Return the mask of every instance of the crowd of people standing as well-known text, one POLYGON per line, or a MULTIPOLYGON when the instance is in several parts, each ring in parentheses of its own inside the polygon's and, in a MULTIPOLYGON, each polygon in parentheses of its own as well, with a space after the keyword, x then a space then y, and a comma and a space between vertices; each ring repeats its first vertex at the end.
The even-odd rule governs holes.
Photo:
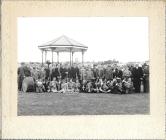
POLYGON ((26 91, 28 91, 28 88, 31 87, 37 92, 58 92, 62 93, 67 92, 73 92, 80 93, 78 92, 93 93, 134 93, 132 92, 138 93, 142 92, 149 93, 149 64, 138 65, 140 64, 128 65, 124 65, 120 66, 117 64, 103 64, 105 65, 100 64, 86 65, 82 66, 81 64, 73 64, 72 66, 65 64, 49 64, 51 65, 43 64, 45 65, 37 64, 28 64, 22 63, 18 70, 18 88, 21 92, 26 84, 26 91))

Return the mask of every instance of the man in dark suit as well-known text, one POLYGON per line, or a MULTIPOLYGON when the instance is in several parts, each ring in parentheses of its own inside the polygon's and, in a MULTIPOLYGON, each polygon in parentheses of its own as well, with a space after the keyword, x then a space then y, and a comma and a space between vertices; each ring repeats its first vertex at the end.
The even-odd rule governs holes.
POLYGON ((141 66, 137 66, 139 65, 137 63, 134 68, 132 70, 132 74, 133 84, 135 91, 135 93, 140 93, 140 90, 141 80, 143 76, 143 71, 141 66))
POLYGON ((69 78, 72 79, 76 76, 73 75, 75 75, 75 71, 73 66, 72 65, 69 69, 69 78))
POLYGON ((60 66, 57 65, 53 67, 52 72, 51 78, 53 81, 54 76, 57 80, 59 78, 61 74, 60 73, 60 66))
POLYGON ((18 75, 18 90, 21 91, 22 87, 22 82, 25 76, 24 71, 23 65, 25 64, 21 64, 21 65, 18 69, 18 73, 17 71, 18 75))
POLYGON ((143 81, 144 89, 144 93, 150 92, 149 91, 149 66, 147 65, 145 65, 143 69, 143 81))
POLYGON ((73 79, 73 81, 76 81, 76 76, 79 80, 80 78, 80 73, 79 69, 76 65, 75 63, 73 66, 72 65, 69 71, 69 78, 73 79))
POLYGON ((77 77, 79 81, 80 79, 80 70, 77 65, 75 65, 76 77, 76 79, 77 77))
POLYGON ((105 70, 105 78, 108 80, 112 80, 113 78, 113 71, 111 66, 109 64, 105 70))
POLYGON ((94 65, 93 70, 94 79, 96 80, 99 76, 99 72, 97 68, 96 69, 96 65, 94 65))
POLYGON ((113 74, 113 78, 121 78, 122 80, 123 73, 121 69, 115 68, 115 70, 113 74))
POLYGON ((123 77, 123 72, 119 66, 118 73, 118 77, 122 79, 123 77))
POLYGON ((68 72, 67 68, 63 65, 60 67, 61 79, 63 79, 67 78, 67 72, 68 72))
POLYGON ((18 88, 21 92, 22 88, 22 83, 25 77, 27 77, 31 76, 31 73, 30 68, 23 63, 21 63, 21 65, 18 69, 18 88))
POLYGON ((49 66, 47 67, 45 67, 44 71, 45 69, 45 80, 49 80, 50 76, 50 70, 49 66))

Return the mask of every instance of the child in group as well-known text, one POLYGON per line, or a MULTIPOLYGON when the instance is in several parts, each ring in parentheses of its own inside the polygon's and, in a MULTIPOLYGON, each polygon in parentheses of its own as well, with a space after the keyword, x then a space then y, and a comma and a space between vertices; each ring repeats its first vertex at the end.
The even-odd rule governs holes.
POLYGON ((108 87, 106 83, 106 81, 104 81, 100 89, 101 92, 103 93, 107 93, 108 87))
POLYGON ((82 80, 81 85, 81 89, 80 87, 81 92, 86 92, 86 87, 87 81, 86 80, 82 80))
POLYGON ((103 84, 103 81, 101 77, 99 80, 99 82, 100 88, 103 84))
POLYGON ((61 90, 58 92, 63 93, 69 92, 68 91, 68 84, 67 80, 63 80, 61 84, 61 90))
POLYGON ((61 79, 62 78, 58 77, 57 84, 57 91, 60 91, 61 89, 61 79))
POLYGON ((44 88, 45 90, 43 91, 48 92, 49 92, 49 87, 50 81, 46 79, 44 80, 43 81, 44 88))
POLYGON ((90 81, 88 81, 86 85, 86 92, 91 93, 93 91, 92 82, 90 81))
POLYGON ((68 91, 69 93, 73 93, 74 91, 74 83, 71 78, 68 83, 68 91))
POLYGON ((112 92, 116 94, 122 94, 122 85, 121 78, 114 78, 113 81, 113 87, 112 92))
POLYGON ((45 88, 43 84, 42 79, 38 79, 37 81, 36 79, 36 92, 39 92, 40 93, 45 91, 45 88))
POLYGON ((79 93, 80 89, 80 84, 78 79, 77 79, 75 84, 74 91, 75 92, 79 93))
POLYGON ((107 88, 107 93, 111 93, 112 91, 112 85, 110 80, 107 81, 108 90, 107 88))
POLYGON ((102 90, 103 82, 102 78, 100 78, 98 84, 99 93, 100 92, 104 92, 102 90))
POLYGON ((93 87, 95 88, 93 89, 95 93, 99 93, 100 85, 99 76, 94 83, 93 87))
POLYGON ((103 93, 107 93, 111 91, 110 88, 109 88, 106 80, 105 79, 100 89, 101 92, 103 93))
POLYGON ((58 91, 57 88, 57 82, 55 77, 54 76, 53 81, 51 81, 49 86, 50 90, 50 92, 54 92, 54 93, 58 91))

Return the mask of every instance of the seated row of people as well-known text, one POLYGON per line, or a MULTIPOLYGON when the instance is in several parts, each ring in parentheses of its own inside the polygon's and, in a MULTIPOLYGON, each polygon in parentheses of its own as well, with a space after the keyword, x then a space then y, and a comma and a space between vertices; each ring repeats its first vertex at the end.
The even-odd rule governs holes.
POLYGON ((80 84, 78 80, 75 81, 77 82, 73 82, 71 78, 68 82, 68 79, 64 80, 62 80, 58 79, 58 80, 55 78, 54 77, 52 81, 44 81, 44 80, 42 81, 41 79, 37 81, 36 82, 36 92, 53 92, 57 93, 60 92, 58 93, 73 92, 80 92, 80 84))
POLYGON ((44 81, 40 80, 36 81, 36 92, 46 92, 65 93, 77 93, 81 92, 86 93, 117 93, 121 94, 126 93, 131 93, 133 90, 133 84, 131 80, 132 79, 127 77, 122 80, 119 78, 114 78, 113 80, 109 80, 97 78, 96 80, 87 80, 79 81, 78 79, 74 80, 70 79, 66 79, 62 80, 54 78, 53 79, 52 81, 44 81))
POLYGON ((132 78, 125 78, 122 80, 119 78, 115 78, 112 80, 108 80, 108 81, 106 80, 98 79, 94 82, 95 81, 84 81, 82 85, 82 89, 81 87, 82 92, 93 93, 116 93, 120 94, 127 93, 131 93, 133 90, 133 85, 131 79, 132 78))

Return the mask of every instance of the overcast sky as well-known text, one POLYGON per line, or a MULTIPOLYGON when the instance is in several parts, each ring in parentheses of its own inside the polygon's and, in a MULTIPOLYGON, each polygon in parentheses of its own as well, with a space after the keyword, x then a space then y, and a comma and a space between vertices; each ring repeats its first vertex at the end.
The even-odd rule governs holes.
MULTIPOLYGON (((106 60, 115 59, 121 62, 136 61, 142 61, 149 60, 148 27, 148 17, 19 17, 17 21, 18 23, 18 62, 41 62, 41 52, 38 48, 38 45, 45 43, 54 39, 62 35, 65 35, 89 47, 84 57, 85 61, 101 61, 106 60)), ((60 53, 59 57, 60 61, 68 61, 70 57, 68 53, 60 53)), ((76 53, 74 56, 74 60, 78 60, 81 61, 81 53, 76 53)), ((51 53, 47 53, 47 57, 51 62, 51 53)), ((56 60, 56 53, 54 56, 54 60, 56 60)))

